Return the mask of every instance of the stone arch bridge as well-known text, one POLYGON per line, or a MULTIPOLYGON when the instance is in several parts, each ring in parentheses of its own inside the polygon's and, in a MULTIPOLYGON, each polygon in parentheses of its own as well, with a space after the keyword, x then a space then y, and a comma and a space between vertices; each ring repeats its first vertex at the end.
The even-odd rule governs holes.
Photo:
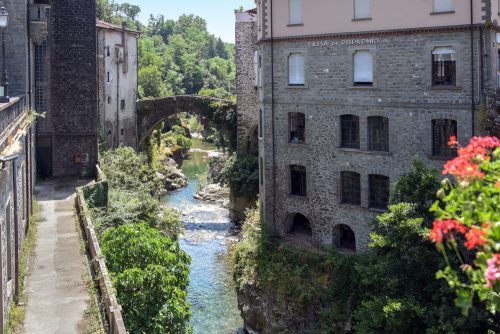
POLYGON ((138 101, 137 108, 137 128, 138 144, 139 148, 144 147, 146 140, 161 123, 173 115, 184 112, 195 115, 198 115, 207 120, 212 121, 217 125, 219 131, 235 131, 236 127, 236 104, 232 101, 196 95, 181 95, 177 96, 138 101), (226 113, 220 113, 225 110, 232 110, 232 112, 226 113))

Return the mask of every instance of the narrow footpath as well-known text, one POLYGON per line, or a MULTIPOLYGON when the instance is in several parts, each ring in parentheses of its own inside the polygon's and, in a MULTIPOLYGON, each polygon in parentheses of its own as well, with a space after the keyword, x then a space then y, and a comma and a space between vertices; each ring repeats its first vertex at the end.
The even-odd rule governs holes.
POLYGON ((89 305, 90 297, 85 285, 84 278, 87 271, 86 258, 81 253, 80 237, 76 228, 76 217, 74 211, 75 188, 84 184, 83 181, 65 180, 53 180, 39 183, 35 190, 37 199, 43 207, 43 216, 47 219, 39 224, 37 234, 37 243, 33 254, 29 261, 26 293, 28 298, 26 316, 24 326, 25 333, 48 334, 54 334, 85 333, 88 325, 85 313, 89 305))

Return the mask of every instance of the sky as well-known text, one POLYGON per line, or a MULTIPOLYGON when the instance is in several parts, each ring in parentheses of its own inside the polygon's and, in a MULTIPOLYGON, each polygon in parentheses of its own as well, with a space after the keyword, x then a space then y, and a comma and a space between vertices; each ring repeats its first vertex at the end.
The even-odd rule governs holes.
POLYGON ((128 3, 140 6, 142 11, 139 16, 139 20, 144 24, 147 24, 150 14, 157 15, 164 15, 166 19, 176 19, 183 14, 194 14, 203 18, 207 21, 208 31, 226 42, 234 42, 234 26, 235 22, 234 10, 243 6, 244 9, 250 9, 255 7, 255 0, 117 0, 118 3, 128 2, 128 3))

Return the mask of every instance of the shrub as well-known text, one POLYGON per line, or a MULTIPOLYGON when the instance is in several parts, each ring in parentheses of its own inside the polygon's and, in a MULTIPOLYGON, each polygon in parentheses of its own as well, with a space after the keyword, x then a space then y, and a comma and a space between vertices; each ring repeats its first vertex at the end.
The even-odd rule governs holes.
POLYGON ((234 153, 227 161, 219 177, 214 180, 222 185, 228 185, 233 193, 235 195, 239 197, 245 197, 249 199, 255 199, 259 190, 259 172, 258 159, 255 155, 249 154, 242 154, 234 153))

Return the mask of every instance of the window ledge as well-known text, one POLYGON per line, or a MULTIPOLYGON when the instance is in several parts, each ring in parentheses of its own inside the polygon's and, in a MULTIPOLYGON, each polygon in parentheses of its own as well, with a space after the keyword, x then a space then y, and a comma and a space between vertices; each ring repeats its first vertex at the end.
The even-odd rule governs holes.
POLYGON ((352 22, 365 21, 371 21, 372 19, 372 17, 367 17, 363 18, 354 18, 353 17, 352 22))
POLYGON ((339 207, 347 209, 351 209, 366 210, 366 208, 365 208, 360 205, 351 204, 347 203, 339 203, 339 207))
POLYGON ((430 160, 439 161, 448 161, 455 158, 454 156, 442 156, 430 155, 426 157, 430 160))
POLYGON ((308 143, 305 142, 301 143, 295 143, 290 142, 286 143, 289 144, 286 146, 296 148, 304 147, 308 147, 309 146, 308 143))
POLYGON ((444 86, 437 85, 435 86, 428 86, 427 89, 432 90, 456 90, 454 91, 462 90, 462 87, 460 86, 448 86, 442 85, 444 86))
POLYGON ((300 27, 305 25, 302 23, 296 23, 294 24, 287 24, 287 27, 300 27))
POLYGON ((434 11, 429 14, 432 15, 437 15, 450 14, 454 14, 455 12, 455 10, 449 10, 447 11, 434 11))
POLYGON ((302 200, 307 200, 308 198, 306 194, 306 196, 294 195, 289 193, 288 196, 288 198, 302 200))
POLYGON ((373 212, 380 213, 384 213, 388 212, 388 209, 384 209, 378 208, 370 207, 367 209, 373 212))
POLYGON ((394 155, 392 152, 382 151, 375 151, 356 149, 347 148, 341 147, 336 148, 340 151, 345 152, 349 152, 356 153, 373 155, 390 156, 392 157, 394 155))
POLYGON ((287 87, 287 88, 292 89, 304 89, 308 88, 307 85, 303 84, 305 85, 292 85, 288 84, 287 87))
POLYGON ((351 86, 347 88, 350 90, 377 90, 379 89, 375 86, 351 86))

